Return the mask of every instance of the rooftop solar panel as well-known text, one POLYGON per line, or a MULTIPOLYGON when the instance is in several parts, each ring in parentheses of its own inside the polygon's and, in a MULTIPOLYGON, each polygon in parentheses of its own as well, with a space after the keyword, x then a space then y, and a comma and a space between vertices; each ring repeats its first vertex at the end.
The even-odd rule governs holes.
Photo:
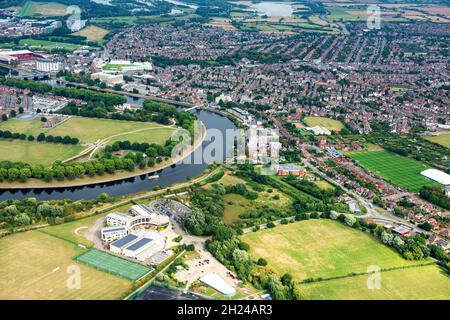
POLYGON ((142 239, 141 239, 135 243, 134 243, 125 249, 133 251, 135 251, 137 250, 148 243, 152 241, 153 240, 148 238, 144 238, 142 239))
POLYGON ((134 241, 137 237, 136 235, 132 234, 128 234, 128 235, 112 243, 112 245, 117 246, 115 247, 121 248, 128 244, 132 241, 134 241))

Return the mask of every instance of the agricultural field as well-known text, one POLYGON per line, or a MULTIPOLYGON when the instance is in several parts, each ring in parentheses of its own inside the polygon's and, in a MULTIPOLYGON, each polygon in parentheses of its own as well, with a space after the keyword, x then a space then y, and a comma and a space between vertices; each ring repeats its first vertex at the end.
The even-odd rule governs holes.
POLYGON ((321 219, 311 219, 260 231, 247 234, 241 237, 242 241, 250 244, 250 254, 255 258, 265 258, 268 262, 268 266, 279 274, 290 273, 296 280, 300 281, 309 278, 326 278, 349 275, 351 273, 367 272, 367 268, 372 265, 376 265, 383 269, 388 268, 416 265, 424 262, 408 261, 402 258, 398 253, 382 244, 369 235, 358 230, 353 229, 336 221, 321 219))
POLYGON ((369 290, 367 286, 368 275, 363 275, 333 280, 318 282, 301 284, 299 287, 305 299, 319 300, 323 299, 330 300, 406 300, 422 300, 429 299, 450 300, 450 278, 442 269, 435 265, 428 265, 382 272, 381 275, 380 289, 373 290, 369 290))
POLYGON ((80 48, 81 46, 77 44, 68 43, 43 40, 31 39, 23 39, 19 41, 19 45, 28 47, 32 48, 49 49, 54 49, 61 48, 65 49, 69 51, 74 51, 80 48))
POLYGON ((87 38, 88 40, 97 42, 103 40, 104 37, 108 34, 109 30, 97 26, 91 25, 73 34, 74 35, 82 36, 87 38))
POLYGON ((441 145, 445 147, 450 149, 450 133, 444 133, 446 134, 441 134, 437 136, 426 136, 426 139, 430 141, 441 145))
POLYGON ((7 236, 0 239, 0 262, 2 269, 0 276, 0 299, 106 299, 120 299, 131 287, 131 281, 88 267, 73 260, 75 256, 83 252, 71 243, 51 236, 38 231, 29 231, 7 236), (78 268, 80 272, 81 280, 80 289, 71 289, 67 287, 72 270, 78 268))
POLYGON ((25 17, 32 17, 45 16, 47 17, 64 16, 67 14, 67 6, 63 4, 55 2, 41 2, 27 1, 22 8, 20 12, 20 16, 25 17))
POLYGON ((334 119, 323 117, 305 117, 304 119, 304 123, 308 126, 312 127, 317 126, 321 126, 327 128, 328 130, 335 131, 339 131, 345 126, 339 121, 334 119))
POLYGON ((99 269, 104 271, 130 280, 135 281, 141 278, 152 271, 153 269, 147 267, 127 260, 123 258, 95 249, 90 249, 89 251, 77 257, 76 260, 94 268, 99 269))
POLYGON ((72 157, 78 154, 85 149, 83 146, 73 145, 66 145, 50 143, 42 143, 23 141, 16 141, 18 140, 11 141, 0 139, 0 161, 7 160, 17 162, 26 162, 33 165, 36 165, 40 164, 47 167, 57 160, 64 160, 72 157))
POLYGON ((99 140, 104 140, 109 144, 121 140, 129 140, 132 142, 144 142, 162 144, 170 137, 175 128, 160 125, 156 123, 146 122, 139 122, 89 118, 79 117, 73 117, 52 129, 40 129, 41 124, 40 119, 36 119, 28 121, 13 119, 0 124, 0 130, 8 130, 21 133, 30 134, 37 136, 41 132, 55 136, 64 136, 68 135, 79 139, 81 143, 93 143, 99 140))
POLYGON ((424 170, 429 169, 429 167, 421 162, 394 154, 383 150, 383 151, 351 152, 346 153, 351 159, 356 160, 358 164, 377 175, 394 184, 413 192, 418 192, 424 185, 435 185, 436 183, 431 180, 419 174, 424 170))

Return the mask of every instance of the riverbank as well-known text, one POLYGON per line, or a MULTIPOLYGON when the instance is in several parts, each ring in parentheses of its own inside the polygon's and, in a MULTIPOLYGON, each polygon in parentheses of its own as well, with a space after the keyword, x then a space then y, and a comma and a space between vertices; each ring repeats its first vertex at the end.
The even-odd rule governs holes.
POLYGON ((184 148, 180 155, 167 161, 165 161, 150 168, 146 168, 142 170, 136 170, 132 172, 126 171, 124 170, 115 172, 114 174, 105 174, 102 176, 88 177, 78 178, 73 180, 53 181, 47 183, 37 179, 31 179, 26 182, 0 182, 0 190, 16 190, 39 189, 56 189, 82 187, 110 183, 111 183, 134 178, 144 175, 152 174, 172 166, 176 164, 192 154, 195 150, 201 146, 206 136, 206 126, 201 122, 201 134, 198 135, 194 141, 193 145, 189 148, 184 148))

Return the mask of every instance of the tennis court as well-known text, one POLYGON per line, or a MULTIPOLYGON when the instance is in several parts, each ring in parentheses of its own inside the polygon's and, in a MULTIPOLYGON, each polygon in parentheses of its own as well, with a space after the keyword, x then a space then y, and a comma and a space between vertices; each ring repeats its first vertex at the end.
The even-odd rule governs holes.
POLYGON ((96 249, 92 249, 87 252, 83 254, 76 258, 76 260, 97 269, 134 281, 138 280, 145 275, 153 271, 153 269, 127 260, 96 249))

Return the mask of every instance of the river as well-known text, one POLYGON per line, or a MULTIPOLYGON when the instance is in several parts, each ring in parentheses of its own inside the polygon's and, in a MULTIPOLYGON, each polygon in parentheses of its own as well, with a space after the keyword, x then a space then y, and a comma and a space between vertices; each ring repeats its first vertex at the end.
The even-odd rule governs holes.
MULTIPOLYGON (((208 165, 207 163, 197 164, 189 164, 181 163, 174 166, 158 171, 159 179, 155 180, 148 180, 146 175, 118 181, 82 187, 66 188, 31 189, 25 190, 0 190, 0 200, 17 199, 21 199, 31 197, 35 197, 41 200, 66 199, 77 200, 87 200, 94 199, 102 193, 106 193, 112 196, 119 196, 152 190, 156 186, 166 187, 184 181, 189 178, 194 178, 202 174, 208 165)), ((206 129, 217 129, 221 131, 224 137, 226 129, 235 129, 236 127, 229 119, 220 115, 204 110, 194 110, 192 111, 197 117, 205 125, 206 129)), ((141 104, 144 100, 128 97, 129 102, 135 104, 141 104)), ((207 137, 202 144, 203 149, 213 142, 207 137)), ((228 154, 230 150, 226 150, 226 146, 223 146, 223 153, 224 157, 228 154)))

